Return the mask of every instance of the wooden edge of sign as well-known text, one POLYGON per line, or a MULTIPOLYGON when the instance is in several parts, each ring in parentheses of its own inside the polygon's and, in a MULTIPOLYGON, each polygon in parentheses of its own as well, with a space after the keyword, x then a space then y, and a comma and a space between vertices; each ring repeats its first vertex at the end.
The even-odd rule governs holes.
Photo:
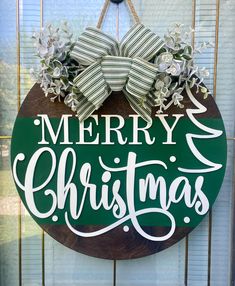
MULTIPOLYGON (((35 117, 39 114, 46 114, 50 117, 60 117, 64 114, 69 114, 76 115, 73 111, 62 102, 50 102, 50 96, 46 97, 45 96, 39 84, 35 84, 30 91, 25 100, 19 112, 18 117, 35 117)), ((95 114, 101 115, 112 114, 110 115, 116 114, 122 116, 126 118, 131 114, 136 114, 133 110, 122 92, 113 92, 106 100, 101 108, 94 113, 95 114)), ((202 114, 197 114, 198 118, 202 117, 207 118, 217 118, 220 113, 214 100, 210 95, 205 99, 203 98, 204 94, 199 91, 197 94, 196 89, 197 88, 193 88, 192 91, 196 99, 201 103, 207 108, 206 112, 202 114)), ((184 99, 182 102, 185 107, 184 108, 180 108, 174 105, 173 105, 164 113, 170 116, 173 114, 186 114, 186 110, 190 108, 196 108, 190 100, 187 95, 185 89, 183 92, 184 99)), ((153 107, 152 117, 154 117, 157 109, 153 107)))
MULTIPOLYGON (((123 226, 119 226, 114 230, 102 235, 91 238, 87 238, 79 237, 68 229, 67 225, 59 225, 41 225, 42 228, 51 236, 68 247, 81 253, 105 259, 129 259, 138 258, 153 254, 169 247, 183 238, 193 229, 189 227, 177 227, 170 241, 166 240, 161 242, 144 239, 131 225, 129 228, 128 234, 123 231, 123 226), (122 240, 126 241, 124 244, 122 240)), ((58 118, 65 114, 75 114, 62 102, 58 102, 54 103, 44 96, 43 92, 39 85, 35 84, 27 96, 19 112, 18 117, 35 117, 39 114, 46 114, 50 117, 58 118)), ((125 118, 131 114, 135 114, 122 92, 113 92, 105 102, 101 108, 96 112, 99 116, 109 114, 117 114, 125 118)), ((220 118, 220 114, 216 104, 211 96, 204 100, 202 92, 196 93, 195 87, 192 91, 197 100, 207 108, 206 112, 195 114, 199 118, 220 118)), ((197 109, 190 100, 184 90, 184 98, 183 103, 185 108, 181 109, 173 105, 167 111, 169 117, 175 114, 186 114, 188 109, 197 109)), ((161 237, 165 235, 169 232, 169 227, 153 226, 146 227, 141 226, 147 234, 157 237, 161 237)), ((95 231, 103 226, 79 226, 78 229, 86 233, 95 231)), ((155 117, 156 109, 153 109, 152 117, 155 117)))
MULTIPOLYGON (((73 233, 68 231, 68 227, 65 225, 41 225, 46 232, 62 244, 80 253, 103 259, 116 260, 135 259, 154 254, 163 250, 171 246, 180 240, 184 238, 187 233, 191 232, 193 228, 189 227, 177 227, 170 241, 166 241, 158 242, 147 240, 137 233, 133 226, 129 226, 129 231, 125 234, 121 225, 105 234, 91 238, 86 238, 80 237, 73 233)), ((142 227, 147 234, 160 237, 165 235, 169 231, 169 227, 142 227)), ((88 233, 103 228, 100 226, 80 226, 75 229, 88 233)))

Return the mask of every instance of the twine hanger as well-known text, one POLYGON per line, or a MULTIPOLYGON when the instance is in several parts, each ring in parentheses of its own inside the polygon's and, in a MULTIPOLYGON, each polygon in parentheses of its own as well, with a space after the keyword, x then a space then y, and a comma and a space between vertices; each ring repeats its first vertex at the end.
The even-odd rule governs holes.
MULTIPOLYGON (((121 1, 117 1, 105 0, 104 6, 103 7, 97 24, 97 28, 100 29, 101 29, 105 16, 109 7, 111 1, 112 2, 117 3, 117 7, 121 1)), ((134 19, 136 23, 140 23, 140 21, 139 17, 131 0, 126 0, 127 4, 134 19)), ((116 23, 117 29, 117 37, 118 39, 119 29, 119 15, 117 15, 117 19, 116 23)))

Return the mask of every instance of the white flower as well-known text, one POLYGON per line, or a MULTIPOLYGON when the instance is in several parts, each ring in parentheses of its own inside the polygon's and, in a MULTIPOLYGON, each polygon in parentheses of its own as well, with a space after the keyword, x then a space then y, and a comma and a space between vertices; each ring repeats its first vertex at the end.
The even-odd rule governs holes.
POLYGON ((161 59, 163 62, 171 64, 171 63, 173 59, 173 55, 171 53, 167 52, 161 54, 161 59))
POLYGON ((48 57, 52 57, 53 56, 55 52, 55 48, 53 44, 52 46, 48 48, 48 52, 47 55, 48 57))
POLYGON ((185 25, 181 23, 175 23, 174 29, 173 32, 175 33, 179 33, 179 35, 182 31, 182 27, 185 25))
POLYGON ((58 78, 61 76, 61 71, 59 67, 56 67, 53 72, 53 77, 58 78))
POLYGON ((29 72, 31 77, 34 78, 35 78, 36 74, 35 70, 32 68, 30 68, 29 72))
POLYGON ((199 75, 201 78, 205 78, 209 77, 210 74, 208 70, 204 67, 203 68, 199 70, 199 75))
POLYGON ((167 88, 165 87, 161 88, 160 90, 156 90, 154 93, 155 99, 154 98, 155 106, 158 106, 163 107, 164 105, 165 100, 166 102, 168 95, 169 97, 169 92, 167 88))
POLYGON ((39 45, 38 48, 38 53, 41 58, 43 58, 46 54, 47 56, 48 51, 47 47, 43 46, 44 45, 39 45))
POLYGON ((177 91, 172 95, 172 99, 174 103, 174 105, 176 105, 181 108, 184 106, 182 105, 181 102, 183 99, 183 97, 181 93, 182 91, 182 89, 178 89, 178 91, 177 91))
POLYGON ((67 95, 64 100, 64 103, 69 107, 75 112, 77 109, 79 104, 78 95, 73 93, 71 93, 67 95))
POLYGON ((157 68, 159 72, 165 72, 166 70, 169 66, 169 64, 164 63, 160 63, 157 68))
POLYGON ((69 76, 68 70, 67 67, 64 66, 61 71, 61 75, 64 77, 68 78, 69 76))
POLYGON ((168 52, 165 52, 161 54, 155 59, 155 63, 156 63, 158 67, 158 71, 160 72, 164 72, 171 64, 173 60, 173 56, 172 54, 168 52))
POLYGON ((39 82, 46 95, 52 93, 57 95, 50 99, 53 101, 56 99, 60 100, 60 98, 64 96, 71 91, 73 84, 69 79, 72 79, 76 76, 81 72, 80 66, 79 64, 76 68, 68 55, 71 50, 73 45, 72 38, 72 34, 70 33, 66 24, 61 28, 55 28, 51 25, 47 25, 46 27, 41 29, 39 33, 34 33, 33 37, 37 51, 37 53, 40 58, 40 69, 38 73, 37 72, 38 82, 39 82))
POLYGON ((165 37, 165 45, 169 48, 173 50, 174 50, 175 46, 175 41, 173 37, 171 36, 165 35, 164 39, 165 37))
POLYGON ((173 61, 171 65, 166 71, 167 73, 172 75, 173 76, 179 76, 181 72, 181 67, 179 63, 175 61, 173 61))
POLYGON ((163 82, 164 81, 166 87, 169 88, 170 84, 171 86, 172 81, 171 77, 169 75, 165 75, 167 76, 164 76, 163 82))
POLYGON ((155 86, 155 93, 154 91, 156 106, 160 106, 164 103, 163 102, 167 100, 167 96, 168 98, 170 96, 170 92, 169 89, 168 89, 171 84, 172 80, 171 79, 167 74, 166 76, 162 76, 156 80, 155 86))
POLYGON ((163 81, 158 79, 155 84, 155 88, 156 90, 160 90, 164 87, 165 83, 163 81))
POLYGON ((162 95, 159 96, 154 100, 155 104, 155 106, 163 106, 165 101, 168 100, 162 95))

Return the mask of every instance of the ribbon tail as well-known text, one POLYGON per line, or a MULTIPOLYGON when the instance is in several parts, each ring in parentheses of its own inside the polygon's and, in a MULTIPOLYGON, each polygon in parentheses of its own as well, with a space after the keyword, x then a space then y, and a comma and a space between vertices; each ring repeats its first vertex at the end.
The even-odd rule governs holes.
POLYGON ((86 69, 74 79, 74 85, 78 88, 82 95, 79 98, 78 103, 76 107, 77 116, 81 122, 82 121, 88 118, 95 110, 99 109, 108 96, 110 95, 111 91, 105 80, 101 67, 100 62, 98 62, 93 64, 86 69))
POLYGON ((139 99, 144 98, 148 95, 153 85, 156 78, 157 72, 157 67, 154 65, 144 60, 139 58, 134 58, 132 64, 128 77, 128 80, 126 86, 126 90, 131 94, 139 98, 139 99))
POLYGON ((155 80, 157 72, 157 67, 152 64, 140 58, 135 58, 137 59, 133 59, 132 65, 128 76, 128 80, 124 92, 133 110, 135 110, 144 120, 148 122, 152 122, 151 115, 151 111, 154 104, 151 96, 150 92, 155 80))
POLYGON ((144 102, 140 99, 136 97, 129 93, 124 89, 123 92, 131 107, 131 108, 147 122, 150 123, 152 123, 152 116, 151 118, 152 112, 152 101, 150 96, 147 96, 144 102))

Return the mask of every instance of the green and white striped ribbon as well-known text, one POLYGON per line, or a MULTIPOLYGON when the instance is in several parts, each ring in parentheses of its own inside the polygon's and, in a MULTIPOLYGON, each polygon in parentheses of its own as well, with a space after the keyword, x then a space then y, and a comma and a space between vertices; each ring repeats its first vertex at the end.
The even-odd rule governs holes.
POLYGON ((152 111, 153 102, 150 96, 148 94, 144 102, 129 93, 124 89, 123 92, 131 107, 134 111, 142 117, 145 121, 150 122, 152 121, 151 115, 152 111))
POLYGON ((107 84, 108 84, 113 91, 119 91, 123 89, 126 83, 128 75, 130 71, 132 64, 132 59, 130 58, 125 57, 105 56, 102 61, 101 64, 102 71, 107 84))
POLYGON ((127 33, 123 38, 120 44, 120 52, 122 56, 126 57, 135 58, 139 57, 146 60, 147 61, 151 60, 162 47, 164 43, 161 39, 148 28, 147 28, 142 24, 135 24, 127 33))
POLYGON ((74 59, 84 66, 88 66, 107 55, 120 56, 119 45, 115 39, 96 28, 89 27, 84 31, 79 38, 70 55, 74 59))
POLYGON ((83 65, 88 67, 74 79, 74 83, 84 96, 81 100, 79 96, 79 103, 76 110, 79 120, 83 120, 90 116, 93 112, 99 108, 112 91, 123 91, 131 106, 144 120, 151 121, 151 114, 152 102, 150 92, 157 74, 157 66, 149 62, 163 46, 164 42, 148 28, 141 24, 135 24, 129 31, 119 44, 115 39, 96 28, 87 28, 83 34, 79 38, 71 53, 71 57, 83 65))
POLYGON ((126 86, 126 90, 133 95, 139 98, 144 98, 149 92, 154 82, 156 75, 157 71, 157 67, 154 65, 140 58, 134 58, 132 62, 132 64, 128 77, 130 78, 129 79, 126 86))

